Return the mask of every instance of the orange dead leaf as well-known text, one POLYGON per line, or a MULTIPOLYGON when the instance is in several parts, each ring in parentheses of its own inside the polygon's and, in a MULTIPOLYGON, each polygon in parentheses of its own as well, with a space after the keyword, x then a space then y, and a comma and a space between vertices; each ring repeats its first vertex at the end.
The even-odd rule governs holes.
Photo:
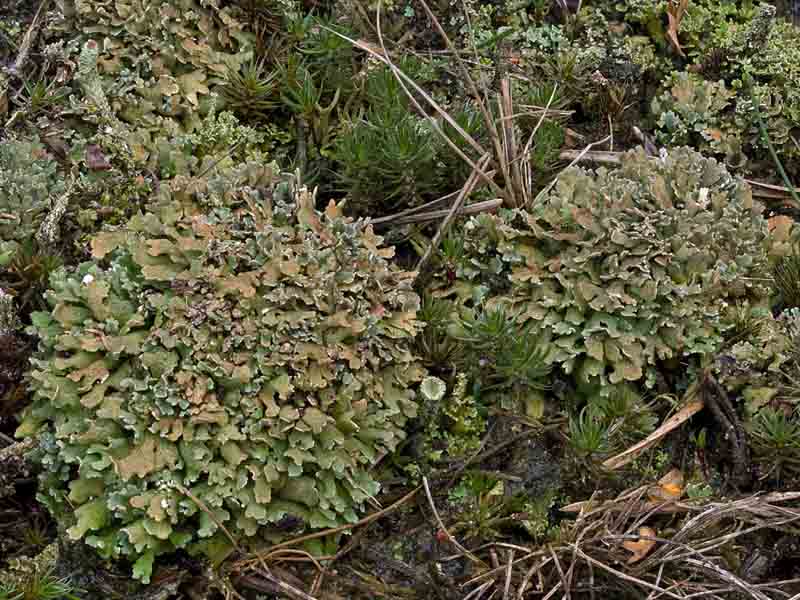
POLYGON ((623 547, 632 553, 627 562, 630 564, 640 561, 652 550, 656 543, 655 539, 641 539, 644 538, 654 538, 657 534, 652 528, 646 527, 641 527, 638 532, 641 537, 635 541, 631 540, 623 542, 623 547))
POLYGON ((768 219, 768 226, 773 237, 783 241, 788 240, 790 232, 794 224, 794 220, 792 217, 785 215, 777 215, 768 219))
POLYGON ((652 487, 648 492, 648 496, 651 501, 659 503, 661 502, 678 500, 682 497, 684 489, 684 480, 683 473, 678 469, 672 469, 658 481, 658 485, 652 487))

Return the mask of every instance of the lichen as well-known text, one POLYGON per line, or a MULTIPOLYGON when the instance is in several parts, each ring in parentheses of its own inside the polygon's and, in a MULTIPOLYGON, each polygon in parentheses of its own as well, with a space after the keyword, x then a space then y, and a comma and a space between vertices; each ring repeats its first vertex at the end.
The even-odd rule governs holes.
POLYGON ((34 237, 57 197, 64 193, 65 185, 58 171, 57 163, 46 151, 43 145, 37 139, 25 140, 9 137, 0 144, 0 241, 22 241, 34 237))
POLYGON ((17 434, 39 436, 42 454, 41 499, 58 515, 75 511, 69 537, 84 540, 103 556, 135 558, 134 575, 147 581, 154 557, 184 547, 210 552, 227 541, 218 524, 240 539, 259 533, 270 535, 270 525, 289 515, 314 528, 356 521, 360 505, 379 491, 369 467, 405 437, 404 424, 417 413, 413 386, 424 374, 407 345, 420 328, 415 316, 420 301, 411 288, 412 275, 387 263, 393 253, 366 223, 345 218, 333 203, 321 214, 315 210, 311 191, 270 168, 248 162, 207 178, 179 176, 163 184, 148 213, 135 215, 125 228, 100 234, 91 241, 95 261, 53 274, 47 297, 53 312, 34 314, 32 332, 41 338, 41 352, 30 375, 35 398, 17 434))
POLYGON ((645 379, 652 385, 659 360, 712 353, 722 344, 724 306, 740 298, 765 296, 768 292, 756 274, 764 273, 767 263, 767 224, 747 185, 730 175, 721 165, 687 148, 680 148, 650 160, 642 149, 625 153, 619 170, 570 168, 562 174, 552 190, 528 212, 521 210, 471 218, 464 227, 464 251, 456 269, 454 282, 443 272, 436 295, 455 299, 465 311, 469 305, 505 306, 523 322, 534 323, 552 350, 551 361, 581 379, 615 383, 645 379))
MULTIPOLYGON (((77 4, 76 26, 87 37, 96 41, 97 61, 102 78, 113 77, 129 81, 128 90, 108 100, 114 109, 114 102, 119 103, 121 119, 144 126, 158 126, 159 116, 190 120, 229 67, 235 68, 251 56, 252 35, 245 32, 241 9, 235 6, 225 6, 217 0, 181 0, 177 2, 132 0, 85 0, 77 4)), ((93 85, 88 91, 93 98, 100 100, 99 90, 93 85)))
POLYGON ((14 297, 0 287, 0 335, 4 335, 18 330, 21 324, 18 315, 14 301, 14 297))

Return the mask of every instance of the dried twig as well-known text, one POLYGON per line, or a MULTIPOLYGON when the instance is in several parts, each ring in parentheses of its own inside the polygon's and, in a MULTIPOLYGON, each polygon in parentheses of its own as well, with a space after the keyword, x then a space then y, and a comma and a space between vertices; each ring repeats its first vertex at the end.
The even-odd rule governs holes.
POLYGON ((423 477, 423 484, 428 501, 435 519, 441 531, 444 533, 448 540, 475 564, 485 567, 485 563, 468 550, 461 545, 450 533, 443 522, 436 508, 430 489, 427 477, 423 477))
POLYGON ((696 567, 702 571, 709 572, 725 582, 733 584, 733 586, 755 600, 773 600, 751 585, 737 577, 728 571, 706 560, 702 561, 696 559, 688 558, 685 563, 696 567))
POLYGON ((292 598, 299 600, 318 600, 313 597, 300 590, 295 587, 290 585, 264 573, 258 573, 264 575, 267 581, 261 580, 250 575, 240 575, 235 578, 235 582, 249 588, 262 593, 275 594, 284 594, 292 598))
MULTIPOLYGON (((417 487, 387 507, 381 510, 369 515, 354 523, 324 530, 298 537, 275 545, 269 548, 267 552, 273 552, 282 548, 286 548, 300 544, 310 540, 317 539, 345 531, 365 525, 374 521, 397 509, 401 505, 410 500, 418 493, 421 487, 417 487)), ((252 566, 258 562, 258 558, 263 555, 255 552, 255 558, 250 558, 239 562, 237 566, 252 566)))
POLYGON ((617 455, 606 460, 602 465, 608 469, 616 469, 627 464, 636 458, 640 453, 656 444, 669 433, 681 425, 705 407, 702 398, 696 398, 700 389, 700 384, 696 381, 689 389, 684 397, 685 404, 680 410, 665 421, 662 425, 643 440, 617 455))
MULTIPOLYGON (((609 140, 608 135, 605 138, 588 144, 584 149, 580 151, 572 161, 562 171, 562 173, 572 167, 583 159, 583 158, 594 146, 601 145, 609 140)), ((537 201, 552 189, 560 177, 560 172, 552 181, 539 192, 533 202, 537 201)))
POLYGON ((28 61, 31 49, 41 28, 41 25, 47 11, 52 3, 52 0, 42 0, 28 29, 21 43, 17 57, 13 65, 9 70, 10 74, 18 78, 22 78, 25 67, 28 61))
POLYGON ((494 581, 488 581, 483 584, 477 588, 476 588, 466 595, 463 600, 471 600, 479 598, 483 593, 487 589, 492 585, 493 585, 494 581))
MULTIPOLYGON (((433 221, 444 218, 450 213, 452 209, 442 209, 421 213, 411 214, 404 216, 391 216, 392 224, 397 226, 414 223, 433 221)), ((468 215, 491 211, 495 210, 503 205, 503 201, 499 199, 491 200, 474 203, 467 206, 463 206, 457 211, 457 215, 468 215)), ((381 224, 388 225, 389 217, 381 218, 381 224)), ((371 222, 374 224, 377 219, 371 222)))
POLYGON ((683 600, 683 596, 680 596, 665 589, 638 578, 629 575, 621 571, 615 569, 588 555, 575 545, 576 553, 583 559, 597 567, 612 574, 620 579, 648 589, 656 591, 671 598, 675 598, 679 600, 683 600))
POLYGON ((561 584, 564 589, 564 596, 566 600, 569 600, 570 596, 570 591, 568 582, 563 569, 561 565, 557 555, 552 547, 548 546, 549 553, 554 563, 560 579, 561 584))
MULTIPOLYGON (((478 180, 478 173, 476 169, 470 176, 450 209, 442 222, 430 244, 428 246, 418 263, 415 270, 420 274, 424 270, 451 224, 456 215, 461 209, 466 198, 470 195, 478 180)), ((478 168, 483 170, 489 161, 489 155, 484 155, 478 162, 478 168)))
MULTIPOLYGON (((460 584, 460 587, 465 587, 486 579, 490 579, 494 580, 495 576, 499 575, 505 570, 506 566, 502 565, 475 576, 460 584)), ((528 553, 522 557, 513 561, 513 565, 517 565, 533 558, 542 557, 547 554, 547 550, 540 550, 542 549, 528 553)), ((456 556, 460 557, 461 555, 456 556)))
POLYGON ((503 600, 510 600, 510 595, 511 578, 513 567, 514 553, 514 549, 508 551, 508 561, 506 567, 506 573, 504 589, 503 600))
POLYGON ((522 600, 524 593, 534 574, 540 572, 548 563, 552 561, 552 558, 546 558, 539 563, 534 563, 526 573, 519 589, 518 588, 517 600, 522 600))
MULTIPOLYGON (((428 211, 432 211, 438 208, 448 205, 457 198, 461 192, 460 188, 459 190, 449 193, 441 197, 421 205, 412 207, 391 215, 370 219, 370 223, 374 225, 382 225, 395 224, 404 217, 411 216, 428 211)), ((485 185, 485 182, 479 182, 476 186, 476 190, 485 185)), ((487 174, 491 177, 495 176, 496 171, 488 171, 487 174)))

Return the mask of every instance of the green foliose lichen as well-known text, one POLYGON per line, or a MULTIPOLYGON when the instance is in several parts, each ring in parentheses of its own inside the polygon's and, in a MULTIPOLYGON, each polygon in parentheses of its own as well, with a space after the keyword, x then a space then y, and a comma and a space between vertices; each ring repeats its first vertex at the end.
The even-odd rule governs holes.
POLYGON ((42 341, 30 375, 34 398, 17 435, 38 435, 42 456, 41 497, 53 511, 75 513, 68 535, 95 547, 103 556, 135 559, 134 575, 146 581, 155 556, 186 547, 211 553, 228 542, 219 525, 239 540, 257 534, 278 535, 269 525, 291 516, 312 529, 356 521, 358 508, 380 487, 370 474, 370 466, 405 437, 404 424, 417 413, 413 385, 425 375, 408 348, 419 327, 416 317, 419 301, 411 286, 414 274, 398 270, 387 261, 393 253, 365 222, 345 218, 333 203, 322 213, 315 211, 312 192, 271 168, 248 162, 207 178, 180 176, 162 184, 149 212, 133 217, 126 228, 102 233, 92 240, 93 261, 54 274, 47 297, 53 311, 34 314, 32 330, 42 341))
MULTIPOLYGON (((665 81, 665 91, 652 102, 652 111, 661 141, 670 145, 695 144, 700 151, 726 155, 730 166, 743 167, 748 162, 773 161, 769 143, 789 172, 800 163, 800 151, 796 133, 800 125, 800 31, 789 23, 775 18, 775 7, 763 3, 755 7, 738 9, 732 6, 712 9, 720 12, 712 19, 702 17, 709 8, 701 6, 690 9, 681 25, 680 38, 694 62, 688 69, 696 74, 677 74, 665 81)), ((727 3, 713 3, 725 7, 727 3)))
POLYGON ((77 25, 85 36, 97 41, 97 61, 101 76, 113 81, 114 94, 109 99, 112 108, 125 122, 156 125, 165 117, 189 122, 207 107, 206 99, 215 86, 223 82, 228 68, 236 69, 252 56, 253 35, 247 32, 240 7, 215 0, 150 1, 146 0, 83 0, 77 4, 77 25))
POLYGON ((5 242, 15 241, 19 242, 33 238, 59 195, 64 193, 65 185, 58 172, 58 164, 38 140, 26 140, 10 138, 0 143, 0 241, 5 242))
POLYGON ((768 230, 759 205, 754 204, 749 186, 729 174, 721 165, 687 148, 677 148, 653 160, 641 149, 626 153, 618 170, 571 168, 562 173, 554 188, 529 209, 471 218, 464 227, 464 251, 457 264, 453 283, 443 274, 437 296, 455 298, 465 312, 471 305, 504 306, 522 321, 537 325, 543 343, 551 344, 550 360, 568 372, 577 372, 580 380, 615 383, 645 379, 652 385, 658 361, 713 352, 722 344, 724 307, 738 298, 760 298, 767 294, 760 276, 767 267, 768 230))
POLYGON ((731 125, 729 118, 731 102, 735 95, 734 91, 728 88, 724 81, 711 82, 686 72, 673 73, 666 83, 667 90, 652 100, 651 107, 652 113, 657 119, 656 135, 659 142, 666 145, 690 145, 706 153, 726 156, 728 164, 739 165, 744 161, 741 155, 742 143, 740 131, 731 125))

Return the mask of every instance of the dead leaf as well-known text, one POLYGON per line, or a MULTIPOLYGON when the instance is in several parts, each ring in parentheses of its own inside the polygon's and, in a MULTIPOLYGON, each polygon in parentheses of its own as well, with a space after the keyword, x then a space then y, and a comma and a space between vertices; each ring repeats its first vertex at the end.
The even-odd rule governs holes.
POLYGON ((682 49, 678 38, 678 34, 683 16, 686 12, 688 5, 688 0, 671 0, 667 7, 668 25, 667 37, 672 46, 681 57, 686 57, 682 49))
POLYGON ((777 215, 768 219, 768 226, 773 238, 779 241, 787 241, 790 237, 791 230, 794 224, 794 220, 792 217, 785 215, 777 215))
POLYGON ((651 501, 657 503, 667 501, 673 501, 678 500, 682 497, 684 489, 684 477, 682 472, 678 469, 673 469, 659 480, 657 485, 652 487, 648 492, 648 496, 651 501))
POLYGON ((628 560, 628 564, 632 564, 641 560, 652 550, 656 543, 655 539, 641 539, 644 538, 655 538, 656 532, 651 528, 642 526, 639 530, 640 539, 635 541, 631 540, 626 541, 622 544, 625 549, 633 553, 628 560))

